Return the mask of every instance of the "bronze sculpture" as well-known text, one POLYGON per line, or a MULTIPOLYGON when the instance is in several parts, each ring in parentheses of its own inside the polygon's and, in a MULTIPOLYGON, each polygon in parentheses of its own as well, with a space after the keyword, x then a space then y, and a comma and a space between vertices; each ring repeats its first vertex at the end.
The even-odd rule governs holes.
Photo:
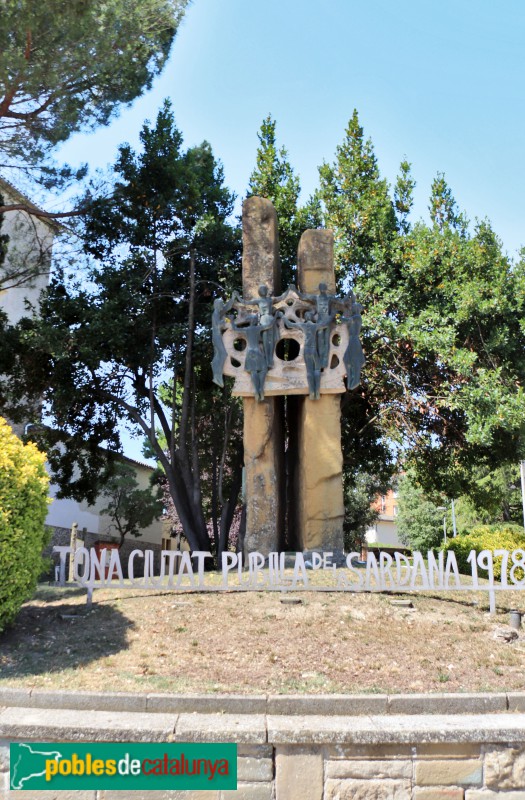
POLYGON ((223 386, 223 374, 234 375, 236 379, 236 393, 246 396, 253 395, 259 402, 265 398, 265 383, 270 382, 269 394, 308 394, 311 400, 318 400, 323 393, 345 392, 344 376, 348 391, 359 385, 364 356, 359 338, 361 326, 361 308, 352 292, 342 298, 328 293, 326 283, 320 282, 317 294, 303 294, 292 285, 279 297, 272 297, 265 285, 259 286, 258 297, 244 299, 236 291, 226 303, 219 299, 215 301, 212 319, 212 333, 214 352, 212 365, 214 382, 223 386), (275 347, 280 337, 295 340, 299 346, 291 359, 287 348, 275 357, 275 347), (247 373, 251 376, 249 383, 241 377, 247 373), (239 337, 246 342, 246 346, 238 344, 239 337))

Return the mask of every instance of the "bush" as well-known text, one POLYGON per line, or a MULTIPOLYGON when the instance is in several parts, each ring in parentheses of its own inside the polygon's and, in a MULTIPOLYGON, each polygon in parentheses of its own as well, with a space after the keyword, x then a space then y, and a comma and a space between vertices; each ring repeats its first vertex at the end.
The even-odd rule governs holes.
POLYGON ((24 445, 4 420, 0 417, 0 632, 13 620, 23 602, 32 596, 43 567, 42 551, 48 540, 44 524, 47 512, 49 479, 44 467, 45 457, 32 443, 24 445))
MULTIPOLYGON (((471 574, 471 567, 467 560, 471 550, 475 550, 478 554, 484 550, 494 551, 500 549, 511 551, 518 549, 525 549, 525 533, 522 527, 512 523, 502 523, 493 525, 478 525, 452 539, 449 539, 442 549, 446 551, 451 550, 455 553, 460 573, 471 574)), ((502 556, 494 558, 494 578, 499 581, 501 577, 502 556)), ((515 578, 521 580, 524 576, 523 571, 517 568, 515 578)), ((487 572, 478 566, 479 577, 487 577, 487 572)), ((506 575, 508 580, 510 569, 513 565, 510 558, 506 575)))

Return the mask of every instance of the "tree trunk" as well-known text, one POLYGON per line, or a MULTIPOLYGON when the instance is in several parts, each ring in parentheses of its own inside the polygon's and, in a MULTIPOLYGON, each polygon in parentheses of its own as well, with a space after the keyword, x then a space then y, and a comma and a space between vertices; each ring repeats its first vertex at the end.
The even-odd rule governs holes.
POLYGON ((220 531, 217 556, 219 565, 222 554, 227 549, 230 530, 242 485, 242 450, 234 469, 234 473, 230 495, 226 503, 223 503, 221 512, 220 525, 220 531))

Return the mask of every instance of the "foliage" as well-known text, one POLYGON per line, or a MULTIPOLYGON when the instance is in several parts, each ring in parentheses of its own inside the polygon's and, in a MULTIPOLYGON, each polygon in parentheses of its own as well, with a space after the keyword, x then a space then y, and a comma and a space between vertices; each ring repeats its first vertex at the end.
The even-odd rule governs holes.
POLYGON ((43 568, 42 552, 48 540, 44 524, 47 513, 49 479, 44 467, 45 457, 32 443, 25 445, 15 436, 7 422, 0 417, 0 632, 14 619, 22 603, 31 597, 43 568))
POLYGON ((472 506, 476 511, 479 522, 492 523, 514 523, 521 525, 523 521, 523 511, 520 478, 520 469, 518 464, 512 463, 487 472, 479 469, 473 470, 473 480, 469 489, 468 498, 472 506))
POLYGON ((48 432, 49 458, 64 495, 93 498, 112 466, 101 462, 100 444, 118 452, 120 448, 119 418, 124 418, 130 431, 145 436, 164 474, 185 535, 192 549, 208 550, 210 544, 206 524, 212 490, 207 488, 221 465, 224 480, 217 487, 215 508, 227 524, 233 513, 241 481, 241 463, 237 449, 223 445, 233 431, 236 403, 232 402, 227 390, 211 389, 211 345, 208 329, 214 297, 230 292, 239 262, 239 233, 228 222, 234 199, 223 183, 223 174, 207 143, 183 151, 181 135, 175 125, 170 106, 166 102, 154 125, 143 125, 140 153, 123 144, 114 168, 115 186, 111 197, 93 197, 84 230, 85 249, 95 261, 89 272, 71 283, 58 275, 42 303, 39 316, 19 324, 17 353, 8 388, 13 399, 42 394, 53 430, 48 432), (67 449, 57 446, 67 436, 67 449))
POLYGON ((356 550, 360 550, 361 546, 365 539, 366 530, 374 523, 378 516, 378 511, 370 502, 374 496, 385 493, 389 489, 387 482, 381 482, 378 477, 361 471, 357 473, 345 492, 345 514, 343 526, 344 538, 344 549, 346 553, 356 550))
MULTIPOLYGON (((467 532, 447 541, 442 549, 446 552, 453 551, 456 555, 459 571, 466 574, 471 574, 471 565, 466 561, 472 549, 478 554, 484 550, 494 551, 500 549, 511 551, 518 549, 525 549, 525 534, 522 527, 514 524, 496 524, 494 525, 479 525, 467 532)), ((502 556, 493 558, 495 579, 499 581, 501 577, 502 563, 502 556)), ((519 567, 516 571, 516 579, 521 580, 524 576, 523 570, 519 567)), ((487 571, 478 566, 479 577, 488 577, 487 571)), ((507 578, 510 581, 509 574, 513 564, 509 558, 507 578)))
MULTIPOLYGON (((24 210, 30 218, 73 219, 84 211, 84 203, 70 198, 66 207, 49 209, 49 190, 56 192, 85 177, 88 166, 73 169, 67 165, 58 165, 53 158, 53 150, 75 132, 90 130, 109 123, 122 104, 129 104, 145 90, 165 65, 175 34, 188 0, 46 0, 40 3, 29 0, 1 0, 0 12, 0 172, 31 198, 37 196, 42 208, 38 208, 24 197, 0 199, 0 212, 24 210)), ((0 274, 0 286, 18 285, 49 269, 50 249, 47 245, 42 261, 34 256, 19 263, 19 253, 10 252, 8 273, 0 274)), ((67 247, 79 250, 71 231, 60 228, 62 239, 69 239, 67 247)), ((66 256, 54 246, 54 261, 66 256)), ((2 243, 0 237, 0 263, 2 243)))
POLYGON ((108 499, 107 505, 100 512, 106 514, 113 520, 112 525, 120 536, 120 548, 127 534, 138 538, 144 529, 161 516, 164 509, 157 493, 153 493, 152 488, 140 489, 133 469, 125 463, 118 463, 113 474, 102 490, 101 496, 108 499))
POLYGON ((298 245, 301 235, 306 229, 319 227, 323 224, 319 198, 314 194, 303 207, 298 204, 301 187, 299 179, 295 174, 289 161, 286 147, 278 148, 276 142, 276 123, 270 115, 263 121, 259 135, 259 144, 256 157, 256 167, 250 176, 248 196, 255 195, 269 199, 274 206, 277 215, 282 278, 282 288, 296 282, 295 273, 298 245))
MULTIPOLYGON (((412 465, 426 494, 441 492, 453 498, 468 492, 474 466, 487 472, 502 464, 519 460, 525 405, 523 387, 525 379, 525 263, 512 264, 502 250, 501 244, 487 221, 477 221, 472 231, 464 215, 459 210, 442 174, 433 182, 430 200, 430 223, 410 223, 413 182, 408 164, 404 161, 393 194, 381 176, 371 141, 366 139, 355 112, 332 165, 325 164, 320 168, 321 194, 326 213, 324 223, 335 231, 338 281, 342 290, 352 285, 364 308, 362 337, 366 358, 362 384, 351 397, 363 414, 344 423, 342 428, 368 435, 375 444, 377 457, 387 466, 393 443, 407 466, 412 465)), ((365 443, 357 451, 367 452, 365 443)))
POLYGON ((76 131, 107 124, 120 103, 129 103, 150 86, 154 76, 160 72, 166 62, 175 33, 187 0, 71 0, 66 4, 59 0, 48 0, 44 3, 35 3, 30 0, 3 0, 0 33, 0 149, 3 155, 2 169, 17 164, 24 169, 35 167, 52 148, 76 131))
POLYGON ((443 509, 431 502, 425 495, 422 489, 415 480, 414 475, 409 473, 402 476, 399 482, 398 501, 397 531, 402 543, 409 546, 414 550, 425 552, 439 546, 443 537, 443 521, 444 513, 443 509))

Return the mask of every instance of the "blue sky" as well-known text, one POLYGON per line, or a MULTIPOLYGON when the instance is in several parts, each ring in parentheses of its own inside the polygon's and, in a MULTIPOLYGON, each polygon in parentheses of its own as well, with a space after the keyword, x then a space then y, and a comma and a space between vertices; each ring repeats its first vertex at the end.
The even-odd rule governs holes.
MULTIPOLYGON (((290 160, 301 180, 304 198, 317 186, 317 166, 332 159, 354 108, 358 110, 366 135, 372 137, 382 174, 392 183, 404 156, 411 162, 416 182, 415 217, 426 216, 430 184, 438 171, 444 172, 461 209, 472 219, 488 217, 512 257, 525 242, 525 149, 522 142, 525 123, 525 1, 519 0, 372 0, 263 0, 194 0, 181 25, 168 66, 150 92, 123 111, 110 127, 71 138, 58 154, 71 163, 89 162, 95 168, 113 162, 119 142, 127 141, 137 146, 139 130, 145 118, 153 120, 165 96, 170 98, 187 147, 207 139, 224 165, 226 184, 242 198, 255 162, 258 128, 268 112, 276 119, 279 142, 288 148, 290 160)), ((126 453, 140 458, 140 444, 127 442, 126 453)))
POLYGON ((122 112, 109 128, 71 138, 59 153, 67 161, 102 166, 113 161, 119 142, 136 144, 143 119, 154 119, 164 97, 171 98, 177 122, 188 146, 207 139, 224 166, 227 185, 242 197, 254 165, 258 130, 268 112, 277 120, 278 141, 287 147, 293 166, 301 178, 304 197, 316 187, 318 164, 332 158, 353 109, 357 107, 366 135, 372 137, 382 174, 392 183, 405 155, 412 164, 416 184, 416 216, 425 216, 431 181, 438 171, 444 172, 459 204, 471 219, 489 217, 511 256, 525 243, 525 150, 522 143, 525 118, 525 3, 521 0, 396 0, 370 0, 366 3, 349 0, 194 0, 180 28, 169 64, 150 92, 122 112))

